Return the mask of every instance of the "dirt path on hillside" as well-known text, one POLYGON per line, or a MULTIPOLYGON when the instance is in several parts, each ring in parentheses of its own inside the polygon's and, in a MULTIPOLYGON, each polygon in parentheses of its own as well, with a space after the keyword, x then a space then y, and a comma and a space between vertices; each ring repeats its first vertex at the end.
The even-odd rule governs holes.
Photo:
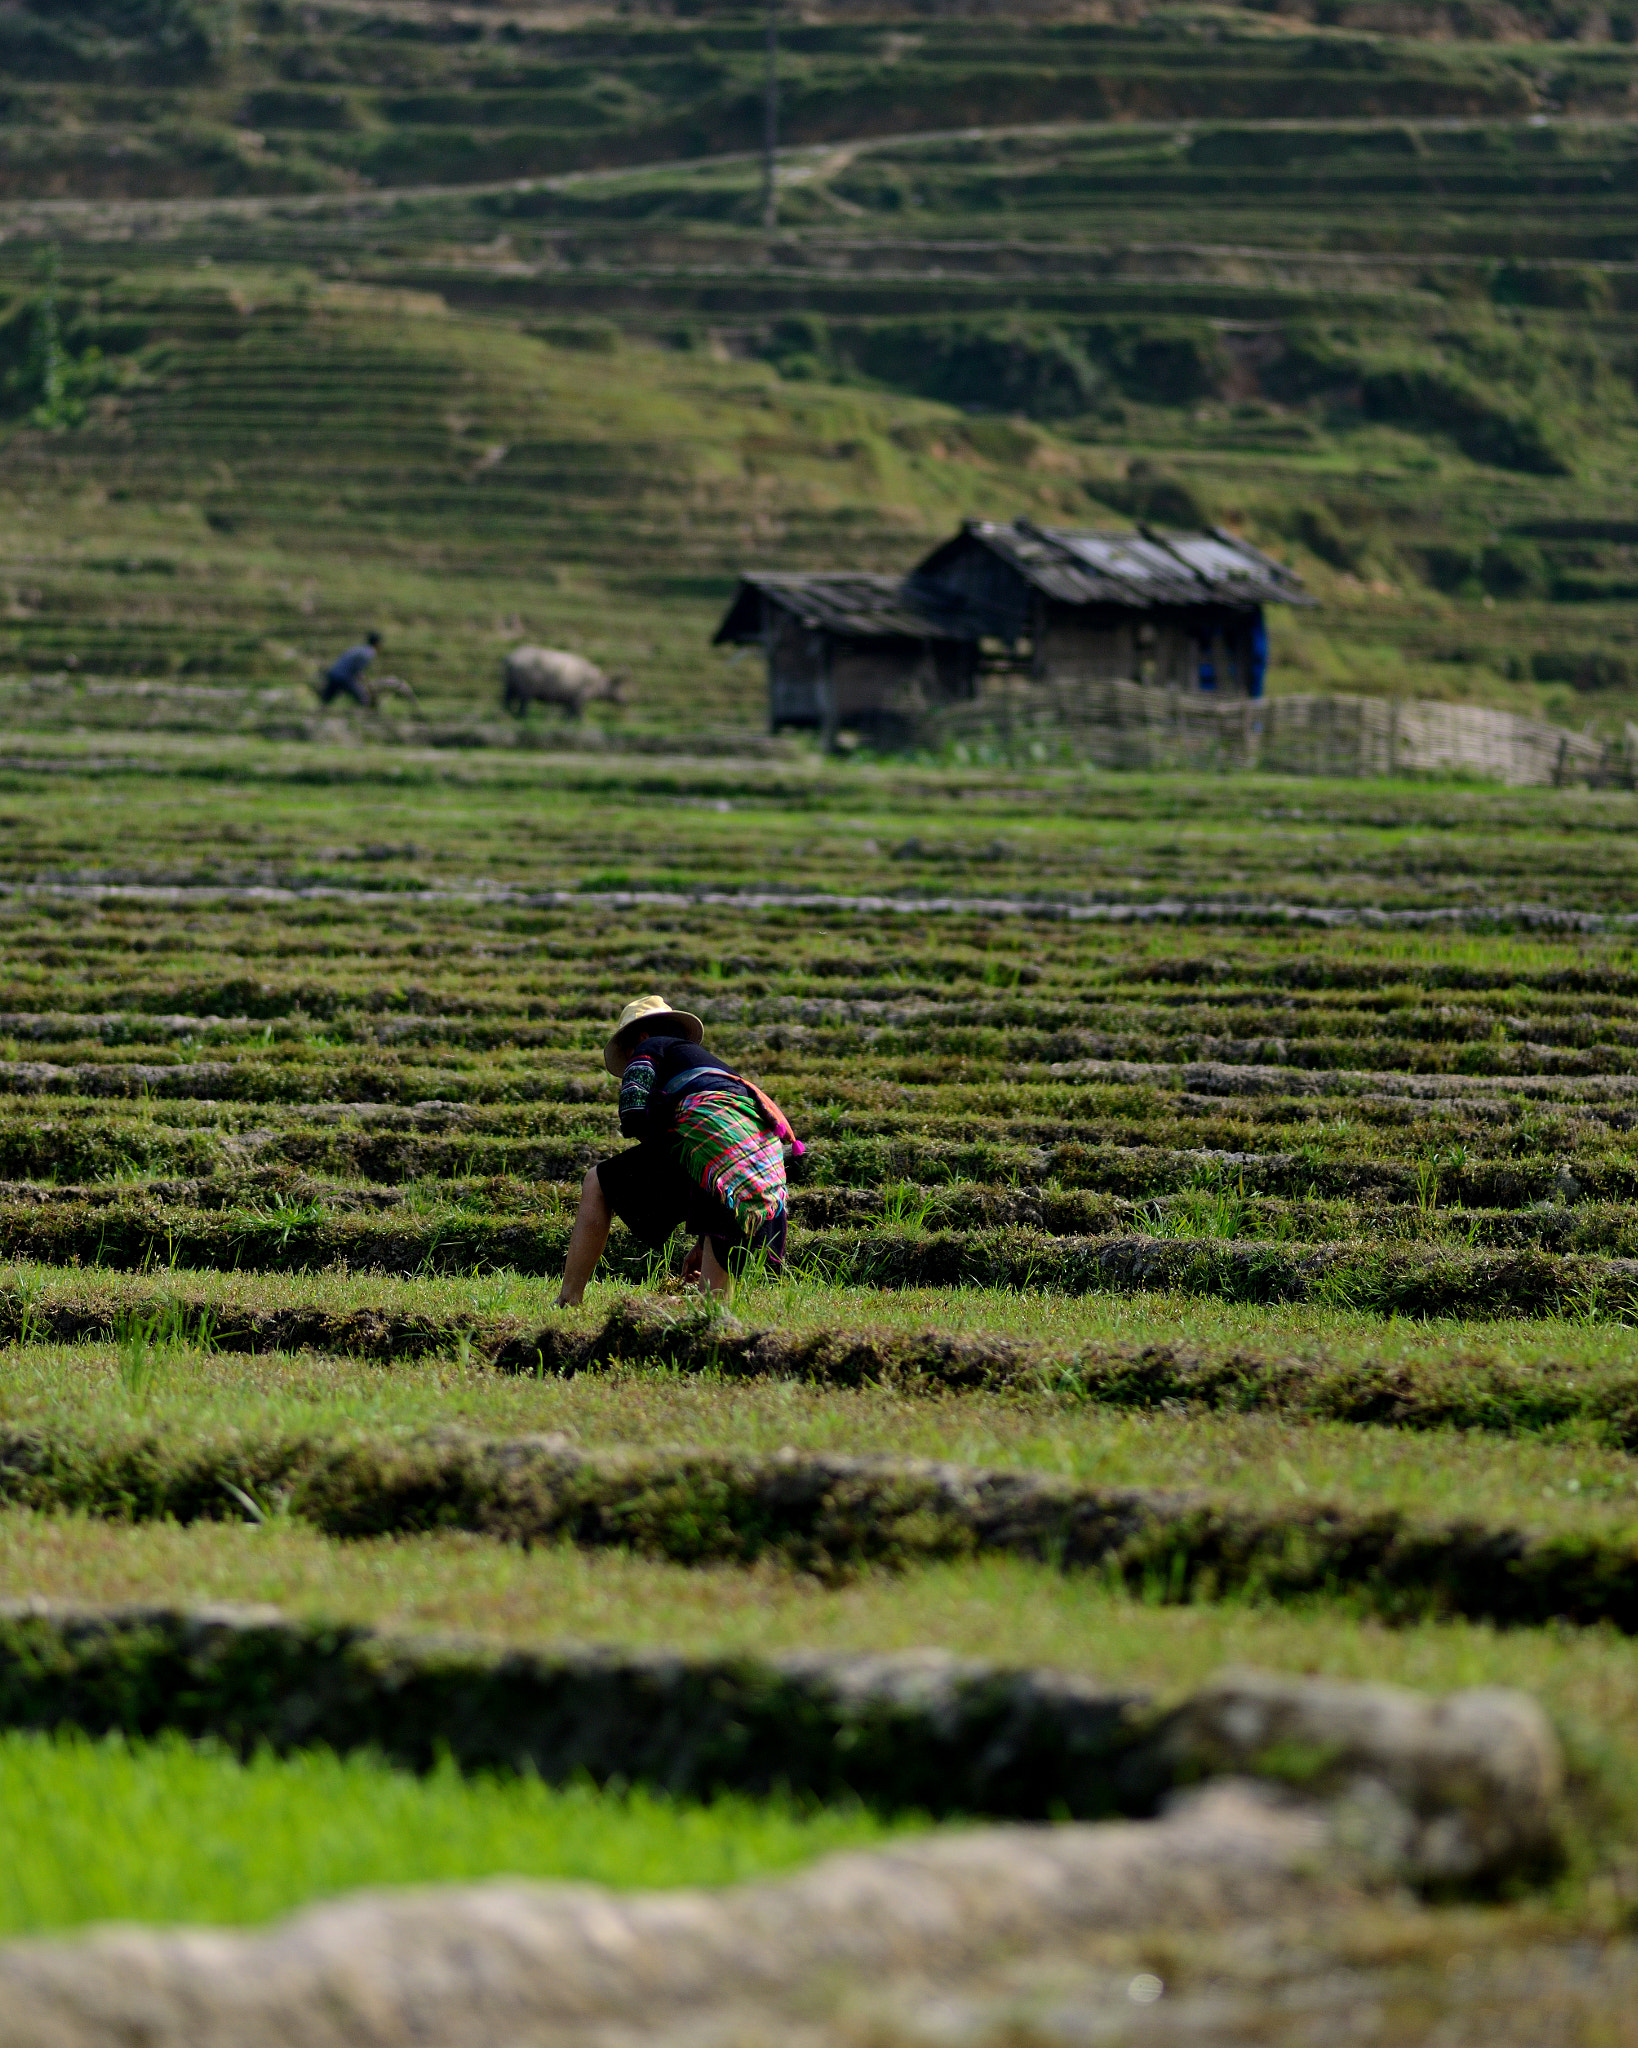
MULTIPOLYGON (((363 214, 417 204, 511 193, 567 191, 628 179, 697 172, 761 163, 761 151, 745 150, 714 155, 646 160, 574 171, 475 183, 345 187, 323 191, 143 199, 16 199, 0 201, 0 241, 73 228, 90 239, 156 232, 214 219, 241 221, 339 212, 363 214)), ((906 146, 1033 137, 1071 139, 1078 135, 1105 132, 1113 123, 1071 122, 899 131, 781 149, 781 182, 823 183, 863 156, 906 146)), ((1509 125, 1486 119, 1444 118, 1421 120, 1400 118, 1332 121, 1286 120, 1236 122, 1235 127, 1261 132, 1290 130, 1455 132, 1509 125)), ((1134 135, 1169 132, 1184 134, 1212 124, 1186 118, 1118 123, 1134 135)), ((1551 117, 1551 125, 1571 129, 1627 128, 1630 117, 1551 117)), ((1385 257, 1336 254, 1324 259, 1339 264, 1364 262, 1426 265, 1426 256, 1385 257)), ((1532 116, 1528 126, 1548 126, 1548 117, 1532 116)), ((1252 255, 1283 253, 1249 249, 1234 252, 1252 255)))

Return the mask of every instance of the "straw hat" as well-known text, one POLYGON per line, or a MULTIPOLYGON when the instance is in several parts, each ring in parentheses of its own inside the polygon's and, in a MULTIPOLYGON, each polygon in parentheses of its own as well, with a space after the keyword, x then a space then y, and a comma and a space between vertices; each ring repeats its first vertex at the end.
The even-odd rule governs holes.
POLYGON ((694 1044, 700 1044, 703 1038, 703 1024, 697 1016, 673 1009, 663 996, 652 994, 639 997, 626 1005, 605 1048, 604 1065, 611 1074, 617 1074, 612 1058, 638 1025, 645 1026, 647 1034, 681 1037, 694 1044))

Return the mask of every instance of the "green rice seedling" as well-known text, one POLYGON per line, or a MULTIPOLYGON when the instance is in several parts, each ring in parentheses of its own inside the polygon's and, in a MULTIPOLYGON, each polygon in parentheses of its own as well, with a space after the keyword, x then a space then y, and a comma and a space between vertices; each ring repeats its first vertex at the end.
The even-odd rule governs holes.
POLYGON ((282 1251, 287 1248, 293 1235, 324 1221, 324 1206, 316 1200, 300 1200, 275 1191, 263 1205, 241 1212, 236 1221, 239 1234, 252 1241, 262 1241, 282 1251))
POLYGON ((116 1328, 119 1379, 128 1396, 141 1401, 151 1394, 158 1378, 164 1347, 158 1335, 158 1318, 131 1318, 116 1328))
POLYGON ((1575 1291, 1568 1306, 1568 1319, 1585 1327, 1608 1323, 1624 1326, 1632 1321, 1629 1304, 1612 1298, 1608 1286, 1594 1275, 1575 1291))
POLYGON ((148 1401, 157 1389, 163 1369, 185 1347, 208 1353, 214 1342, 214 1316, 208 1308, 191 1314, 184 1302, 171 1298, 148 1310, 126 1310, 115 1319, 114 1330, 119 1380, 128 1397, 148 1401))
POLYGON ((672 1278, 674 1253, 676 1248, 675 1235, 672 1242, 655 1250, 647 1251, 644 1256, 642 1286, 645 1292, 656 1292, 664 1290, 672 1278))
POLYGON ((10 1732, 0 1736, 0 1817, 20 1841, 0 1883, 0 1931, 9 1937, 109 1920, 243 1925, 264 1922, 312 1901, 352 1888, 474 1880, 494 1876, 573 1879, 630 1888, 682 1884, 720 1885, 788 1868, 830 1850, 884 1841, 917 1825, 914 1818, 885 1822, 857 1807, 814 1808, 787 1799, 726 1796, 703 1805, 649 1792, 546 1786, 531 1777, 463 1777, 446 1763, 420 1778, 362 1756, 340 1759, 326 1751, 240 1759, 224 1750, 165 1736, 151 1743, 10 1732))
POLYGON ((9 1290, 17 1306, 17 1331, 15 1341, 21 1346, 26 1346, 34 1340, 36 1329, 37 1306, 45 1286, 44 1277, 36 1272, 19 1268, 10 1276, 9 1290))
POLYGON ((1243 1172, 1232 1189, 1225 1187, 1218 1190, 1207 1216, 1207 1230, 1204 1234, 1226 1238, 1236 1238, 1242 1235, 1246 1212, 1243 1172))
POLYGON ((929 1190, 901 1180, 885 1184, 882 1191, 882 1220, 887 1227, 912 1235, 924 1232, 927 1218, 933 1205, 933 1198, 929 1190))
POLYGON ((1157 1202, 1149 1206, 1150 1227, 1154 1235, 1178 1238, 1207 1238, 1236 1239, 1247 1234, 1247 1207, 1242 1176, 1233 1186, 1220 1185, 1190 1190, 1163 1203, 1157 1202))
POLYGON ((256 1527, 267 1527, 276 1515, 287 1512, 287 1501, 285 1497, 265 1498, 253 1490, 224 1477, 220 1482, 222 1490, 232 1502, 242 1509, 247 1519, 256 1527))

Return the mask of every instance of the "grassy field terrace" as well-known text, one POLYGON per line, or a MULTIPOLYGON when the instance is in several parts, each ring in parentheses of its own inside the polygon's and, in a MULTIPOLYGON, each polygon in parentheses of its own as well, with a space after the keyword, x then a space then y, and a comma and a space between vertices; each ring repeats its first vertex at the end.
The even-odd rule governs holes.
MULTIPOLYGON (((1621 1895, 1638 1788, 1638 1369, 1638 1166, 1630 795, 1294 784, 676 757, 666 763, 152 738, 11 753, 0 793, 0 1548, 7 1592, 73 1599, 271 1600, 306 1616, 722 1650, 927 1644, 1184 1690, 1225 1660, 1447 1687, 1496 1680, 1536 1691, 1571 1744, 1580 1830, 1559 1911, 1589 1926, 1621 1895), (726 1319, 702 1314, 621 1228, 583 1310, 550 1306, 580 1175, 618 1141, 599 1048, 622 1001, 651 986, 707 1018, 710 1043, 773 1089, 809 1145, 793 1184, 790 1270, 748 1280, 726 1319), (987 1473, 1085 1532, 1065 1543, 972 1519, 987 1473), (1116 1499, 1135 1523, 1115 1547, 1095 1530, 1116 1499)), ((715 1826, 725 1871, 777 1866, 879 1824, 788 1807, 696 1821, 687 1808, 608 1810, 580 1861, 564 1861, 573 1810, 504 1811, 446 1780, 428 1792, 455 1847, 429 1876, 519 1854, 534 1868, 663 1871, 715 1826)), ((318 1840, 299 1877, 271 1887, 246 1864, 247 1913, 371 1874, 416 1824, 365 1774, 335 1792, 376 1817, 350 1857, 318 1840)), ((20 1927, 123 1909, 119 1858, 73 1882, 68 1832, 0 1911, 20 1927)), ((175 1876, 176 1911, 231 1918, 222 1885, 175 1876)), ((0 1758, 7 1785, 59 1768, 27 1745, 0 1758)), ((96 1763, 130 1809, 128 1752, 96 1763)), ((137 1773, 157 1789, 186 1759, 157 1753, 137 1773)), ((219 1871, 252 1853, 228 1831, 219 1871)))
MULTIPOLYGON (((973 1817, 1095 1810, 984 1801, 922 1746, 918 1777, 700 1776, 532 1769, 537 1752, 267 1740, 264 1721, 185 1726, 132 1681, 117 1713, 36 1712, 52 1603, 276 1604, 289 1656, 415 1661, 418 1683, 602 1654, 752 1690, 784 1653, 941 1651, 1145 1692, 1156 1724, 1224 1667, 1534 1694, 1569 1758, 1565 1854, 1503 1898, 1358 1917, 1307 2004, 1260 1948, 1124 1950, 1096 2022, 1114 2047, 1390 2038, 1461 2048, 1628 2048, 1638 1952, 1638 798, 1629 790, 1100 773, 1044 739, 887 757, 767 732, 761 659, 708 644, 744 569, 905 571, 972 515, 1066 526, 1230 526, 1297 569, 1320 606, 1272 619, 1271 689, 1489 704, 1620 745, 1638 720, 1638 16, 1626 2, 815 0, 781 22, 777 221, 763 219, 761 6, 438 0, 17 0, 0 18, 0 1594, 0 1711, 0 1935, 127 1919, 253 1925, 356 1886, 527 1876, 715 1888, 973 1817), (705 1018, 709 1045, 776 1095, 807 1147, 791 1167, 789 1263, 710 1310, 620 1225, 582 1308, 553 1306, 582 1176, 620 1143, 602 1045, 623 1003, 651 990, 705 1018), (631 671, 630 703, 507 716, 500 663, 524 639, 631 671), (413 694, 323 711, 314 677, 369 628, 413 694), (1208 1990, 1139 2010, 1134 1970, 1208 1990)), ((997 2048, 1091 2039, 1053 2020, 961 2029, 950 2007, 939 2041, 997 2048)), ((129 1622, 149 1672, 188 1620, 129 1622)))

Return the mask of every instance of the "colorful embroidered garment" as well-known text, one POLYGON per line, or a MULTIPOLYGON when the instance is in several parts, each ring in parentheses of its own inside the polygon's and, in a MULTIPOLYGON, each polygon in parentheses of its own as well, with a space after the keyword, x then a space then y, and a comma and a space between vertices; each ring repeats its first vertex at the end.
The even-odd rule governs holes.
POLYGON ((693 1179, 718 1196, 736 1216, 755 1223, 775 1217, 786 1207, 786 1181, 782 1146, 778 1135, 765 1129, 758 1106, 741 1098, 715 1092, 693 1095, 678 1108, 671 1140, 673 1155, 693 1179))

